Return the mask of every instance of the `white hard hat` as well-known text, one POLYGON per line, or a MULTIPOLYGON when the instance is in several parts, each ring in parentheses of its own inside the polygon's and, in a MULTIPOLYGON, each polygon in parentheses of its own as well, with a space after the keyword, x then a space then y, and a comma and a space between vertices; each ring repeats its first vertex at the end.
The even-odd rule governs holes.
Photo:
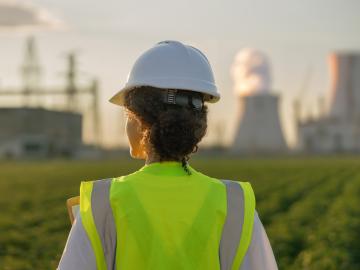
POLYGON ((214 77, 209 61, 201 51, 194 47, 182 43, 178 41, 166 40, 158 43, 153 47, 146 51, 137 59, 128 76, 125 86, 116 93, 109 101, 118 105, 124 105, 124 94, 128 91, 136 87, 143 86, 149 86, 167 89, 179 89, 199 92, 204 94, 204 101, 214 103, 220 100, 220 94, 217 89, 215 82, 214 77))

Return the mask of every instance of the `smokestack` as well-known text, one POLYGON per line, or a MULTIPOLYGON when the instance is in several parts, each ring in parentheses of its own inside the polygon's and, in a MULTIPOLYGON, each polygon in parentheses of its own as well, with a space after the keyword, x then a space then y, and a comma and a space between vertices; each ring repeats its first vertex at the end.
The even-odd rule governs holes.
POLYGON ((325 105, 324 103, 325 101, 323 96, 320 96, 317 101, 318 101, 318 118, 322 118, 324 116, 325 112, 325 105))
POLYGON ((302 122, 301 121, 301 108, 302 110, 301 105, 299 98, 295 98, 293 102, 293 109, 294 119, 296 123, 302 122))

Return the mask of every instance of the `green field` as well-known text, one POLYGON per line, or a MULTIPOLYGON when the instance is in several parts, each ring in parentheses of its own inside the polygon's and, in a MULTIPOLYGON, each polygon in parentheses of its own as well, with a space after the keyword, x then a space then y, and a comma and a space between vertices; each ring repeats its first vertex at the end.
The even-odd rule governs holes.
MULTIPOLYGON (((269 159, 235 159, 229 160, 192 158, 189 162, 194 168, 213 177, 245 181, 250 181, 255 189, 257 201, 257 209, 270 239, 280 269, 360 269, 360 158, 321 158, 301 159, 297 158, 269 159)), ((0 162, 0 211, 0 270, 55 269, 61 256, 70 227, 65 204, 67 198, 78 195, 80 181, 120 176, 134 171, 142 166, 144 162, 122 159, 107 161, 61 161, 39 162, 0 162)))

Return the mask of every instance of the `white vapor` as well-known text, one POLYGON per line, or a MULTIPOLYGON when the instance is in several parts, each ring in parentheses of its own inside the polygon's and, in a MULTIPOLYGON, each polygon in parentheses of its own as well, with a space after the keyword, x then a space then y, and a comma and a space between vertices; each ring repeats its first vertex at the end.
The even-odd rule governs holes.
POLYGON ((245 48, 238 52, 235 57, 232 65, 230 71, 234 84, 233 89, 236 95, 244 96, 268 93, 271 89, 271 77, 270 64, 265 54, 256 49, 250 48, 245 48))

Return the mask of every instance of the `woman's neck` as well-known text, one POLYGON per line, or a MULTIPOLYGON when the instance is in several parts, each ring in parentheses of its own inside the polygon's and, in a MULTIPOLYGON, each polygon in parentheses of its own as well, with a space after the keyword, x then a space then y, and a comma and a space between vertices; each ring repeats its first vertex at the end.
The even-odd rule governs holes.
POLYGON ((158 155, 151 153, 147 156, 145 163, 145 164, 149 164, 155 162, 160 162, 160 159, 158 155))
POLYGON ((145 163, 146 165, 154 162, 160 162, 160 157, 155 153, 149 153, 151 154, 147 155, 147 159, 146 157, 145 163))

